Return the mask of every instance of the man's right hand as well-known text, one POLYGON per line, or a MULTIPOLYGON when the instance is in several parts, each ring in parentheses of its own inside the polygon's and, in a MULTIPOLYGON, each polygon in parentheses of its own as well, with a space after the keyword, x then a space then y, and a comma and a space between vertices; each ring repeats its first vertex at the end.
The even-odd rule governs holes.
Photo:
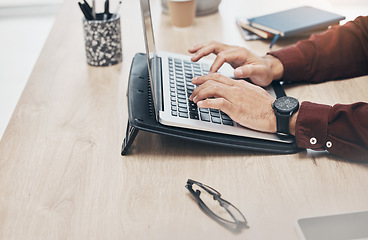
POLYGON ((230 64, 234 69, 234 76, 238 78, 248 78, 255 84, 261 86, 268 86, 273 80, 281 78, 283 73, 283 66, 280 60, 270 55, 266 55, 263 57, 258 56, 247 49, 242 47, 228 45, 216 42, 209 42, 211 43, 199 44, 189 49, 190 54, 191 53, 195 55, 190 59, 195 62, 203 57, 213 53, 217 55, 215 60, 210 69, 210 73, 215 73, 226 62, 230 64))

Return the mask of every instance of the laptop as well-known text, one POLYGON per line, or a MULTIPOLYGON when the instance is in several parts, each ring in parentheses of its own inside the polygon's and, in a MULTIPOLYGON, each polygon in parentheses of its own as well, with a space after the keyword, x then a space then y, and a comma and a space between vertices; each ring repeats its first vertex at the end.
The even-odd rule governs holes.
MULTIPOLYGON (((201 58, 198 62, 192 62, 190 56, 183 55, 169 52, 157 52, 155 44, 149 0, 140 0, 146 51, 148 69, 154 109, 156 121, 163 125, 217 133, 225 134, 286 143, 292 143, 294 139, 292 137, 284 139, 280 139, 276 134, 259 132, 242 126, 233 121, 228 115, 223 112, 216 109, 205 109, 199 108, 188 99, 196 86, 191 83, 192 77, 208 74, 212 62, 201 58)), ((229 77, 233 77, 234 69, 228 64, 224 64, 218 72, 229 77)), ((264 88, 272 95, 276 96, 275 92, 272 86, 264 88)), ((244 81, 243 79, 238 81, 244 81)))
POLYGON ((333 240, 368 240, 368 211, 361 211, 357 212, 353 212, 330 215, 312 217, 302 218, 297 220, 295 227, 300 239, 303 240, 326 240, 324 239, 333 240))

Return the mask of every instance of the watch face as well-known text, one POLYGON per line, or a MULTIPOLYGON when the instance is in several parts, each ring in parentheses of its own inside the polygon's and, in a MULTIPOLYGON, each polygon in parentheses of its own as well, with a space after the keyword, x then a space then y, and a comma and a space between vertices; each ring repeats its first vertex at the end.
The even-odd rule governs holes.
POLYGON ((281 112, 289 112, 298 109, 299 105, 299 104, 298 100, 292 97, 289 97, 285 96, 280 98, 279 98, 275 101, 274 106, 275 108, 281 112))

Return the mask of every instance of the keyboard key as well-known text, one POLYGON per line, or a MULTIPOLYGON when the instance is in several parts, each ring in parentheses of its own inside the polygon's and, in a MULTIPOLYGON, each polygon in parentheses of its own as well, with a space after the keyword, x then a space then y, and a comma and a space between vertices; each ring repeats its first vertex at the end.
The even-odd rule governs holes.
POLYGON ((188 118, 188 114, 187 113, 179 112, 179 117, 188 118))
POLYGON ((220 118, 220 114, 217 112, 212 112, 211 110, 210 114, 213 118, 214 117, 220 118))
POLYGON ((197 107, 198 106, 190 106, 189 109, 190 112, 194 112, 197 113, 198 112, 197 107))
POLYGON ((210 68, 210 65, 208 64, 202 64, 202 68, 204 72, 205 71, 209 72, 210 68))
POLYGON ((226 125, 233 126, 234 124, 232 120, 228 121, 230 120, 224 120, 223 118, 223 124, 226 125))
POLYGON ((178 102, 181 103, 187 104, 187 103, 186 99, 178 99, 178 102))
POLYGON ((187 72, 186 70, 184 77, 185 75, 185 80, 192 79, 193 77, 192 72, 187 72))
POLYGON ((190 118, 193 119, 199 120, 199 117, 197 112, 190 112, 190 118))
POLYGON ((172 116, 177 116, 177 111, 171 111, 172 116))
POLYGON ((187 83, 187 89, 192 90, 194 90, 195 86, 193 84, 189 83, 187 83))
POLYGON ((179 112, 187 113, 188 112, 186 106, 185 108, 181 107, 177 108, 179 109, 179 112))
POLYGON ((232 119, 227 115, 222 115, 221 113, 221 118, 224 120, 232 121, 232 119))
POLYGON ((217 117, 211 117, 211 121, 214 123, 219 124, 221 124, 221 119, 217 117))
POLYGON ((210 122, 210 115, 207 113, 200 112, 200 116, 202 121, 210 122))
POLYGON ((181 108, 183 108, 187 109, 187 104, 180 103, 177 105, 181 108))

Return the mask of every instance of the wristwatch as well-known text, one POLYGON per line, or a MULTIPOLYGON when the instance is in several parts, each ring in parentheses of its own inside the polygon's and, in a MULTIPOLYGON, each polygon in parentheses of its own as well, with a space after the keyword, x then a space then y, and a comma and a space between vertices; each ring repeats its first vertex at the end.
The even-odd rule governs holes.
POLYGON ((282 138, 288 137, 290 135, 289 128, 289 120, 292 115, 299 109, 299 102, 296 98, 285 96, 284 96, 275 100, 272 106, 274 110, 276 116, 277 126, 277 135, 282 138))

